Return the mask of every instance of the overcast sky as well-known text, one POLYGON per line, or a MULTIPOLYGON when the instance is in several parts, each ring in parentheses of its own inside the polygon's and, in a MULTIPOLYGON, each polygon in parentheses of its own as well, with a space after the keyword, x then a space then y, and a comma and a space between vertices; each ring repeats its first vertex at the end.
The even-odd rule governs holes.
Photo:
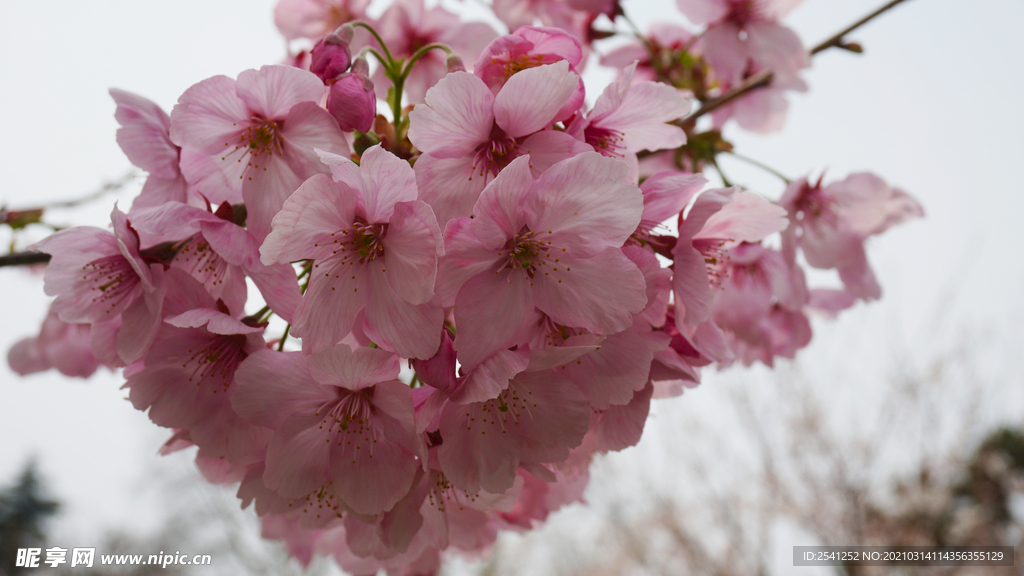
MULTIPOLYGON (((811 91, 793 98, 786 128, 779 134, 757 137, 732 128, 726 134, 741 152, 794 177, 826 171, 826 180, 840 179, 855 171, 869 170, 917 197, 928 216, 895 229, 870 243, 869 255, 884 290, 883 303, 860 306, 833 324, 815 324, 822 331, 868 342, 849 363, 878 362, 895 342, 924 357, 966 329, 989 329, 1002 347, 1024 321, 1024 260, 1020 245, 1024 199, 1019 172, 1024 156, 1024 109, 1021 100, 1024 53, 1019 46, 1019 23, 1024 21, 1024 4, 1018 0, 911 0, 851 36, 867 49, 862 57, 832 49, 818 56, 805 76, 811 91)), ((169 111, 179 94, 195 82, 216 74, 230 75, 281 59, 284 45, 272 24, 273 0, 178 0, 172 3, 119 0, 20 2, 0 1, 0 107, 6 114, 0 133, 0 200, 14 208, 80 196, 131 168, 113 139, 116 128, 108 87, 117 87, 148 96, 169 111)), ((57 497, 67 504, 56 526, 61 534, 87 534, 102 527, 146 522, 154 505, 144 492, 146 474, 161 465, 155 453, 166 434, 125 402, 120 377, 103 372, 87 382, 65 380, 54 373, 21 379, 0 366, 0 482, 7 483, 33 454, 57 497)), ((4 323, 0 324, 0 349, 36 331, 47 307, 41 278, 17 269, 0 270, 4 323)), ((865 0, 806 0, 787 20, 808 46, 817 43, 876 6, 865 0)), ((114 198, 127 210, 131 196, 122 194, 56 217, 59 223, 106 226, 114 198)), ((776 199, 782 186, 772 177, 727 159, 722 165, 732 179, 776 199)), ((675 11, 672 0, 624 0, 624 8, 642 27, 675 11)), ((834 362, 838 354, 813 346, 803 352, 802 361, 814 365, 816 353, 834 362)), ((592 101, 608 74, 587 78, 592 101)), ((1024 385, 1018 365, 1006 376, 1024 385)), ((696 394, 676 402, 701 400, 696 394)))

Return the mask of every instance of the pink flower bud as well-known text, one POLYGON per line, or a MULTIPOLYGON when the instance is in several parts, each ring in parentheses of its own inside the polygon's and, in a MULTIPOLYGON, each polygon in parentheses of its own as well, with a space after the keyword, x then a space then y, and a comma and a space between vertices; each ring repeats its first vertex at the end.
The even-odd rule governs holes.
POLYGON ((348 70, 351 60, 349 45, 353 36, 352 26, 342 26, 332 34, 324 37, 313 48, 311 54, 311 71, 326 82, 335 78, 348 70))
POLYGON ((327 104, 327 108, 337 121, 342 130, 347 132, 354 131, 366 132, 371 128, 376 112, 376 99, 373 82, 368 78, 368 64, 364 58, 358 58, 353 62, 351 71, 340 76, 331 86, 327 104))
POLYGON ((447 56, 446 61, 446 65, 447 73, 460 72, 465 72, 466 70, 465 66, 461 58, 456 54, 452 53, 447 56))

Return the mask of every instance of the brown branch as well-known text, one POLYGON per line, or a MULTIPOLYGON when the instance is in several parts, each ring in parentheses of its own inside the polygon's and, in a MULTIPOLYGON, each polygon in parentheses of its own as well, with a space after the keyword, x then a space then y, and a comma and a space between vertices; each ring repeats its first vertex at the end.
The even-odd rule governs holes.
POLYGON ((0 267, 38 264, 47 263, 51 258, 50 254, 39 252, 19 252, 6 255, 0 255, 0 267))
MULTIPOLYGON (((707 101, 695 112, 685 118, 681 121, 684 126, 693 126, 698 118, 726 105, 754 90, 767 86, 771 81, 772 75, 771 71, 763 71, 748 78, 742 83, 731 89, 721 96, 707 101)), ((844 37, 851 32, 857 29, 905 0, 891 0, 890 2, 864 17, 811 49, 810 54, 815 55, 829 48, 845 46, 844 37)))
POLYGON ((829 48, 836 47, 841 47, 844 43, 844 37, 848 34, 890 9, 906 0, 893 0, 849 26, 828 39, 822 42, 809 51, 812 56, 829 48))

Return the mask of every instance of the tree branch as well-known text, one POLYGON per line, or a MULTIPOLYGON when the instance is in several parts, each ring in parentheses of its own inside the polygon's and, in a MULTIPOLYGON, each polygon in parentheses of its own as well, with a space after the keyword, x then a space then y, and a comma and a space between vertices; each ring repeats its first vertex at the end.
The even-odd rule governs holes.
MULTIPOLYGON (((771 71, 763 71, 748 78, 742 83, 734 87, 721 96, 707 101, 696 111, 685 118, 680 122, 685 126, 693 126, 697 119, 734 101, 750 92, 770 84, 772 77, 771 71)), ((906 0, 891 0, 890 2, 861 19, 809 50, 812 56, 830 48, 844 46, 844 37, 848 34, 906 0)))
POLYGON ((51 259, 51 255, 40 252, 19 252, 6 255, 0 255, 0 267, 27 265, 46 263, 51 259))

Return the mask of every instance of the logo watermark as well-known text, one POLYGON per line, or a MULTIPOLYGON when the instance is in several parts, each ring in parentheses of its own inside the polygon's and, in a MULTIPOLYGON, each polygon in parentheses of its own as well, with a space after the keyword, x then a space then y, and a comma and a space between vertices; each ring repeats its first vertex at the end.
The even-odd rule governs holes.
MULTIPOLYGON (((75 567, 93 567, 97 556, 95 547, 68 548, 52 547, 44 550, 40 548, 18 548, 16 559, 16 567, 35 568, 48 564, 52 568, 65 564, 75 567)), ((147 555, 137 554, 100 554, 99 565, 122 565, 127 566, 148 565, 164 567, 175 565, 212 565, 212 557, 208 554, 187 555, 176 551, 172 554, 160 550, 160 553, 147 555)))

